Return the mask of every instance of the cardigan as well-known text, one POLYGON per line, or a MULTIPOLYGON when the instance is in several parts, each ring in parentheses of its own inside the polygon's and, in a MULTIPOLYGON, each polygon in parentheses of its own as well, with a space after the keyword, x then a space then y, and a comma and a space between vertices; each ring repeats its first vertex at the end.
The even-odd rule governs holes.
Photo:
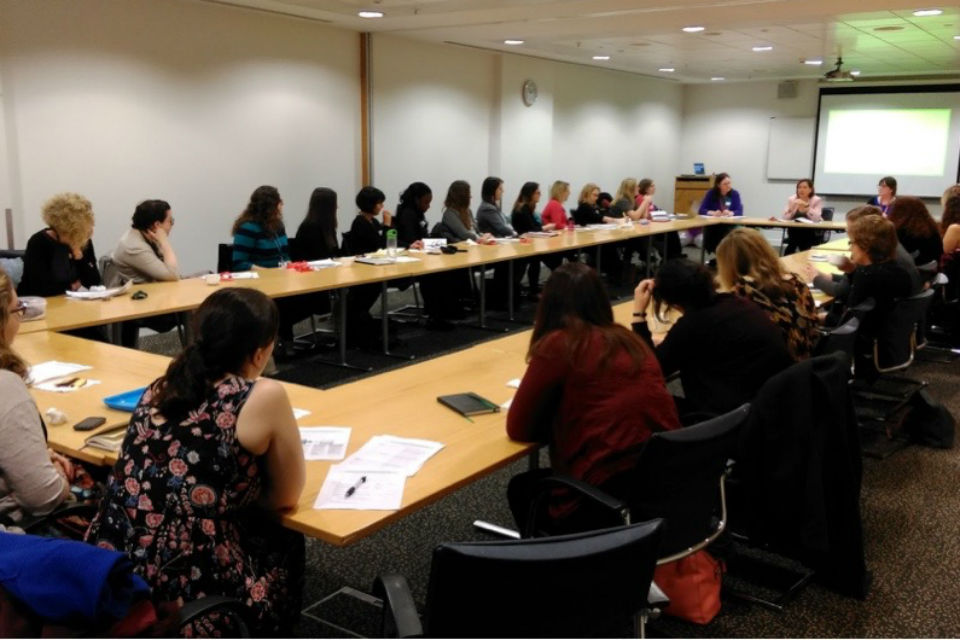
POLYGON ((375 217, 368 219, 362 214, 357 214, 351 226, 350 233, 349 251, 357 255, 365 253, 378 251, 386 246, 385 232, 391 228, 384 225, 375 217))
POLYGON ((275 232, 267 231, 260 223, 251 220, 243 223, 234 234, 232 259, 234 271, 242 271, 250 269, 254 265, 267 268, 278 267, 280 263, 289 261, 288 240, 283 225, 275 232))
POLYGON ((701 215, 708 215, 709 211, 718 210, 730 210, 734 216, 743 216, 743 205, 739 194, 735 189, 731 189, 726 196, 721 199, 718 194, 716 189, 710 189, 706 194, 701 202, 698 213, 701 215))
POLYGON ((46 228, 36 233, 28 240, 23 258, 24 267, 23 275, 17 290, 20 296, 39 296, 46 297, 64 294, 68 290, 73 290, 75 283, 88 288, 102 283, 92 242, 86 243, 81 259, 73 258, 69 247, 49 235, 46 228))
POLYGON ((573 212, 572 216, 576 224, 584 226, 603 223, 603 216, 596 205, 590 205, 585 202, 580 202, 577 208, 573 212))
POLYGON ((529 205, 523 204, 519 209, 515 209, 512 213, 511 220, 513 227, 518 234, 522 234, 534 231, 542 231, 542 224, 536 218, 532 209, 529 205))
POLYGON ((680 424, 675 405, 666 388, 664 378, 657 360, 648 352, 637 368, 626 350, 613 351, 605 366, 601 367, 599 357, 605 338, 599 329, 594 328, 580 357, 574 360, 567 353, 569 335, 566 330, 558 330, 546 336, 537 354, 532 357, 511 405, 507 418, 507 433, 513 440, 549 443, 552 468, 596 486, 634 466, 644 443, 654 432, 679 428, 680 424))
POLYGON ((174 281, 179 279, 180 275, 178 270, 167 265, 163 260, 157 247, 147 239, 141 231, 131 227, 121 237, 111 256, 119 277, 124 280, 131 280, 136 283, 160 281, 174 281))
MULTIPOLYGON (((793 363, 781 333, 759 306, 734 294, 722 293, 716 295, 713 302, 704 308, 686 311, 678 320, 655 351, 663 371, 668 375, 679 372, 684 392, 686 408, 691 412, 725 413, 751 400, 766 380, 793 363)), ((633 330, 652 345, 652 337, 646 322, 633 323, 633 330)))
POLYGON ((499 207, 491 203, 484 201, 479 206, 476 214, 477 228, 480 233, 489 233, 496 237, 515 237, 517 234, 499 207))
POLYGON ((541 214, 541 223, 544 225, 554 223, 556 231, 565 229, 568 223, 568 219, 565 210, 559 201, 551 199, 544 208, 541 214))
POLYGON ((468 209, 467 213, 470 218, 472 224, 470 230, 466 227, 461 219, 459 212, 451 208, 446 208, 442 214, 441 225, 445 232, 441 231, 446 238, 455 242, 467 240, 477 240, 480 235, 476 232, 477 226, 472 213, 468 209))
POLYGON ((399 207, 393 219, 393 224, 398 233, 398 246, 407 247, 428 236, 428 225, 426 220, 425 213, 420 211, 415 207, 411 205, 408 205, 399 207))
POLYGON ((783 212, 782 217, 789 220, 796 218, 806 218, 815 222, 820 222, 822 219, 822 212, 823 200, 821 197, 814 195, 809 198, 807 212, 803 213, 798 210, 800 199, 794 194, 789 197, 786 207, 783 212))

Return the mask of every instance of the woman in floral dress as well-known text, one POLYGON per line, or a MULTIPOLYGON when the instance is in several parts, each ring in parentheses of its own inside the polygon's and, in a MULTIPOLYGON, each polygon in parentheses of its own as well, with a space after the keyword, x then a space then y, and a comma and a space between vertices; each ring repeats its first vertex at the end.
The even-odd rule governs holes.
MULTIPOLYGON (((87 533, 87 540, 102 547, 124 551, 133 559, 137 571, 149 582, 157 599, 186 602, 211 594, 237 597, 249 607, 255 634, 288 634, 298 615, 303 566, 303 536, 280 527, 276 512, 296 506, 304 483, 304 460, 296 423, 285 391, 276 381, 259 378, 272 352, 278 327, 277 307, 266 295, 251 289, 225 288, 206 298, 195 318, 195 341, 171 363, 165 375, 149 385, 132 417, 103 502, 87 533)), ((186 632, 199 635, 218 634, 222 620, 209 615, 186 632)))

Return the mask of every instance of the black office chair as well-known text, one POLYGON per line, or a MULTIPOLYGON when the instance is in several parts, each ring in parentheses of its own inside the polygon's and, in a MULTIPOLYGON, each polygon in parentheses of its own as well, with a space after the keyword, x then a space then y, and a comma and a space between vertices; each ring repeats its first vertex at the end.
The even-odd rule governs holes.
POLYGON ((217 273, 222 273, 231 272, 233 269, 233 244, 218 243, 217 266, 217 273))
POLYGON ((822 331, 820 339, 815 347, 812 355, 815 357, 836 352, 843 352, 852 364, 854 362, 857 333, 861 322, 858 317, 852 316, 841 325, 831 329, 822 331))
POLYGON ((484 637, 488 638, 585 637, 607 637, 624 635, 624 631, 642 634, 642 612, 645 606, 662 534, 661 520, 562 536, 522 540, 441 544, 434 552, 422 625, 405 579, 397 575, 380 576, 373 586, 374 595, 384 600, 384 635, 390 637, 484 637))
MULTIPOLYGON (((827 230, 816 230, 817 238, 817 244, 822 244, 828 242, 832 234, 832 230, 827 229, 827 230)), ((835 208, 831 207, 823 207, 821 213, 822 220, 826 222, 831 222, 834 220, 835 208)))
POLYGON ((749 414, 749 405, 743 405, 735 410, 692 426, 676 430, 656 433, 647 441, 635 467, 627 476, 630 495, 618 499, 593 486, 562 476, 552 476, 536 481, 526 521, 519 524, 524 535, 537 535, 550 526, 544 519, 547 502, 554 489, 563 488, 626 522, 655 518, 664 518, 664 539, 658 564, 665 564, 689 555, 706 547, 722 533, 727 524, 725 482, 729 469, 728 462, 735 448, 738 430, 749 414))

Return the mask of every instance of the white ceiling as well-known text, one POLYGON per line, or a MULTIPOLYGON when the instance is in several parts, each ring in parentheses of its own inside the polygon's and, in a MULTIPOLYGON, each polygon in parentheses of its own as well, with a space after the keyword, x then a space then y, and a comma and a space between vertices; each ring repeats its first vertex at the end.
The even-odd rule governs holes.
POLYGON ((349 30, 391 33, 422 40, 451 43, 593 65, 690 82, 708 82, 718 76, 728 80, 816 78, 832 67, 839 49, 843 52, 844 68, 861 70, 863 80, 893 77, 942 76, 960 75, 960 14, 960 7, 909 1, 856 0, 515 0, 204 0, 320 20, 349 30), (944 14, 934 17, 914 17, 914 9, 943 8, 944 14), (382 19, 360 19, 356 13, 363 8, 384 12, 382 19), (693 25, 706 27, 702 33, 686 34, 680 28, 693 25), (804 59, 822 58, 820 68, 803 64, 804 59), (524 39, 522 46, 506 46, 504 39, 524 39), (772 45, 772 51, 753 52, 753 46, 772 45), (610 55, 609 61, 593 61, 593 55, 610 55), (674 73, 660 72, 659 68, 675 68, 674 73))

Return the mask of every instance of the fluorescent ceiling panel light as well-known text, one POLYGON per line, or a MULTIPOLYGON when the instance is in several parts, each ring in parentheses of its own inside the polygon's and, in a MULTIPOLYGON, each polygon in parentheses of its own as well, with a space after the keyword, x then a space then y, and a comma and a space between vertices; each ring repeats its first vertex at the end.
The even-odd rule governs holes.
POLYGON ((939 16, 944 12, 940 9, 921 9, 913 12, 914 17, 924 17, 939 16))
POLYGON ((591 58, 594 60, 601 61, 609 60, 611 56, 605 55, 595 55, 591 58))
POLYGON ((359 11, 358 16, 362 18, 381 18, 385 15, 379 11, 359 11))
POLYGON ((762 46, 756 46, 752 47, 752 51, 757 52, 763 52, 770 51, 774 48, 773 47, 769 45, 766 45, 762 46))
POLYGON ((695 33, 704 31, 706 27, 700 26, 688 26, 682 28, 682 31, 689 33, 695 33))
POLYGON ((525 40, 511 39, 508 39, 503 41, 505 45, 515 46, 524 44, 525 40))

